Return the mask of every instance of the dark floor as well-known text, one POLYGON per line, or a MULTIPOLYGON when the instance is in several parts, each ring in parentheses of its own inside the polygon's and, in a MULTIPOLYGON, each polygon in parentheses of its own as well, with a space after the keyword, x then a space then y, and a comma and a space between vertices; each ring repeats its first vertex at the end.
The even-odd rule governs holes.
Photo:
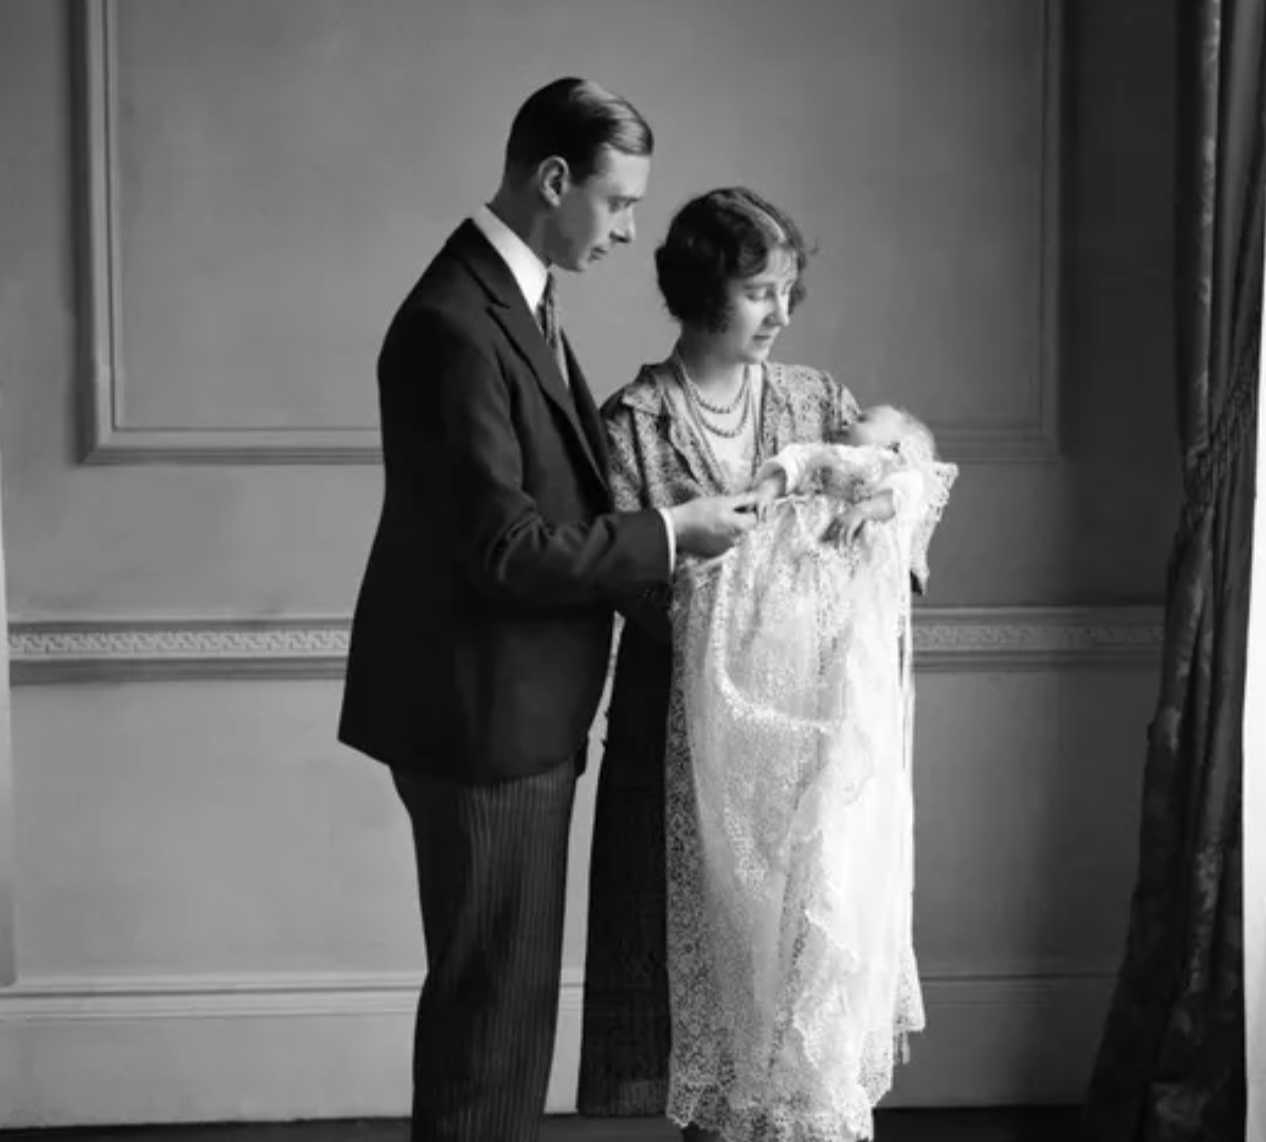
MULTIPOLYGON (((130 1127, 0 1131, 0 1142, 166 1142, 406 1142, 408 1125, 401 1120, 371 1119, 276 1124, 130 1127)), ((940 1111, 894 1110, 878 1112, 875 1142, 1070 1142, 1076 1136, 1076 1110, 1024 1108, 940 1111)), ((569 1116, 547 1117, 540 1142, 680 1142, 680 1134, 661 1119, 592 1120, 569 1116)))

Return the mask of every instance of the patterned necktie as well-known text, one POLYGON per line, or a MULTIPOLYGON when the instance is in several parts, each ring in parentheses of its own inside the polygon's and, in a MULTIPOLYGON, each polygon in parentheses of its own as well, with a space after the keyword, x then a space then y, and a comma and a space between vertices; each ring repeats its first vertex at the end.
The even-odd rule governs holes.
POLYGON ((569 383, 566 359, 561 330, 555 287, 555 280, 551 273, 547 278, 545 288, 537 312, 537 319, 547 345, 553 354, 560 374, 565 384, 569 383))

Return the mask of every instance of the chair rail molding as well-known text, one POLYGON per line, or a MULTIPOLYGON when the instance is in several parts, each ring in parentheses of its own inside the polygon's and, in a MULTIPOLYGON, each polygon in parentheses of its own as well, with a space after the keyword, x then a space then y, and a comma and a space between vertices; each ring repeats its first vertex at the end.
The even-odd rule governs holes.
MULTIPOLYGON (((16 620, 9 627, 12 680, 15 685, 85 681, 174 681, 233 677, 334 678, 342 676, 351 622, 346 617, 209 619, 211 618, 60 620, 16 620)), ((1156 665, 1162 644, 1162 616, 1157 607, 928 607, 915 611, 916 667, 921 671, 971 671, 1156 665)))

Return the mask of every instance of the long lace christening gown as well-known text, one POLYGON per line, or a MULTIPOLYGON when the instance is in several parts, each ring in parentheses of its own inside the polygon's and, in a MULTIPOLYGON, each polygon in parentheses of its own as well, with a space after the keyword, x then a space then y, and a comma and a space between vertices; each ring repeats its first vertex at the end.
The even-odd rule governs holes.
POLYGON ((800 444, 781 456, 801 493, 776 502, 768 518, 727 555, 681 569, 674 597, 674 678, 667 750, 668 950, 672 1021, 669 1117, 722 1133, 728 1142, 831 1142, 872 1136, 874 1106, 891 1086, 895 1055, 925 1020, 912 940, 913 812, 910 762, 913 690, 910 575, 924 575, 927 545, 958 470, 927 458, 913 464, 884 449, 800 444), (893 487, 898 511, 893 521, 867 524, 860 538, 845 549, 821 542, 822 531, 847 503, 877 486, 893 487))

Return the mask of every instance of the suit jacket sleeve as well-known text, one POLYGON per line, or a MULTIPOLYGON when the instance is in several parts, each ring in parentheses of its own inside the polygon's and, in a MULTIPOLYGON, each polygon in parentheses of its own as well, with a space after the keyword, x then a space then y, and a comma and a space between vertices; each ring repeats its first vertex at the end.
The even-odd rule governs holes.
POLYGON ((431 313, 419 317, 428 366, 434 370, 428 389, 438 394, 453 502, 452 527, 461 563, 474 586, 495 599, 522 604, 548 606, 595 603, 611 592, 638 591, 667 579, 669 560, 664 524, 657 512, 606 513, 583 523, 563 523, 546 518, 524 486, 523 454, 511 412, 510 392, 500 366, 476 332, 451 315, 431 313))

